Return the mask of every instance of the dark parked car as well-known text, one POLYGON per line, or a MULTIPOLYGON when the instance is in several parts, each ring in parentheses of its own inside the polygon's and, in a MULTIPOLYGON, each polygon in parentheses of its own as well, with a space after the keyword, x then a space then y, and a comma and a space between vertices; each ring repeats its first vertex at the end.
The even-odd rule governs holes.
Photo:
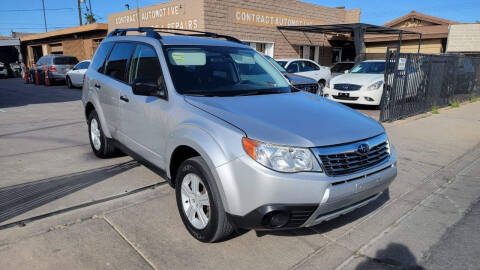
POLYGON ((309 92, 315 94, 322 95, 321 91, 317 82, 313 79, 307 77, 294 74, 290 73, 287 73, 287 71, 271 57, 267 55, 263 55, 287 78, 294 87, 303 91, 309 92))
POLYGON ((44 68, 45 64, 47 67, 49 78, 51 83, 60 81, 64 82, 66 78, 66 73, 71 69, 79 62, 77 58, 73 56, 67 55, 59 55, 54 54, 50 55, 43 56, 37 61, 36 66, 30 70, 30 76, 32 83, 34 79, 35 70, 37 70, 39 75, 39 80, 42 85, 45 80, 44 68))

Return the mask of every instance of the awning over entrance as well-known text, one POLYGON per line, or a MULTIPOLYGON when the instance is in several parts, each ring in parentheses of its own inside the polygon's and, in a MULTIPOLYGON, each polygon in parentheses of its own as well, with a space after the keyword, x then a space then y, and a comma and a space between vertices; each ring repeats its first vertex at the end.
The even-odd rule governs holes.
POLYGON ((402 35, 407 34, 419 35, 419 42, 418 51, 420 51, 421 41, 421 33, 394 28, 374 25, 362 23, 350 23, 348 24, 315 25, 289 26, 282 26, 276 27, 280 30, 297 31, 297 32, 310 33, 330 34, 341 33, 349 33, 353 36, 354 40, 356 55, 359 56, 365 49, 365 45, 364 38, 365 34, 377 34, 394 35, 398 35, 398 45, 397 49, 399 52, 402 40, 402 35))

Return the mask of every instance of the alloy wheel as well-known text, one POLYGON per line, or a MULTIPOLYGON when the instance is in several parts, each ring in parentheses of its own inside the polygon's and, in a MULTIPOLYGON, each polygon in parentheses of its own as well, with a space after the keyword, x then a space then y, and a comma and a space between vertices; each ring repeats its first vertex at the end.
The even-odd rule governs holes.
POLYGON ((90 123, 90 135, 92 143, 95 149, 95 150, 99 151, 101 147, 101 138, 99 126, 97 120, 94 118, 93 118, 90 123))
POLYGON ((181 190, 181 196, 183 208, 184 213, 187 218, 193 227, 199 230, 203 229, 207 226, 210 219, 210 202, 208 193, 205 185, 202 180, 198 175, 193 173, 188 173, 190 174, 185 175, 182 181, 181 190))

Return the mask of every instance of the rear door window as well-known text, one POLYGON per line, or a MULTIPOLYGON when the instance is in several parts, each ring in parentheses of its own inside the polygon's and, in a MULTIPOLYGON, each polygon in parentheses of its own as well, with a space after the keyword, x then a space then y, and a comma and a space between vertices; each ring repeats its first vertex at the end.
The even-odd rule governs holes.
POLYGON ((134 48, 134 43, 125 43, 116 43, 113 48, 107 61, 105 69, 105 73, 106 75, 123 82, 127 82, 126 73, 127 68, 127 64, 134 48))
POLYGON ((75 57, 55 57, 53 60, 53 64, 58 65, 74 65, 78 63, 78 59, 75 57))
POLYGON ((94 57, 92 61, 92 68, 96 71, 102 73, 103 73, 103 70, 106 58, 110 52, 111 48, 112 48, 113 44, 112 42, 104 42, 106 43, 101 43, 101 44, 97 50, 94 57))

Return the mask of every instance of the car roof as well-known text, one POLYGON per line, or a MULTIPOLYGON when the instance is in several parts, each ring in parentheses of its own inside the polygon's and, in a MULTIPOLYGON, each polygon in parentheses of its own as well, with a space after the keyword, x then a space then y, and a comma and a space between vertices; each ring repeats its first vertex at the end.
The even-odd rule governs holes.
POLYGON ((108 37, 103 41, 123 41, 127 40, 136 41, 140 41, 148 39, 152 41, 158 40, 164 45, 188 45, 211 46, 238 47, 239 48, 248 48, 252 49, 251 47, 244 44, 219 39, 203 37, 184 36, 178 35, 162 35, 162 39, 157 39, 149 37, 137 35, 128 35, 126 36, 122 36, 108 37))
POLYGON ((284 61, 288 62, 293 61, 306 61, 315 62, 309 59, 299 58, 283 58, 281 59, 274 59, 277 61, 284 61))

